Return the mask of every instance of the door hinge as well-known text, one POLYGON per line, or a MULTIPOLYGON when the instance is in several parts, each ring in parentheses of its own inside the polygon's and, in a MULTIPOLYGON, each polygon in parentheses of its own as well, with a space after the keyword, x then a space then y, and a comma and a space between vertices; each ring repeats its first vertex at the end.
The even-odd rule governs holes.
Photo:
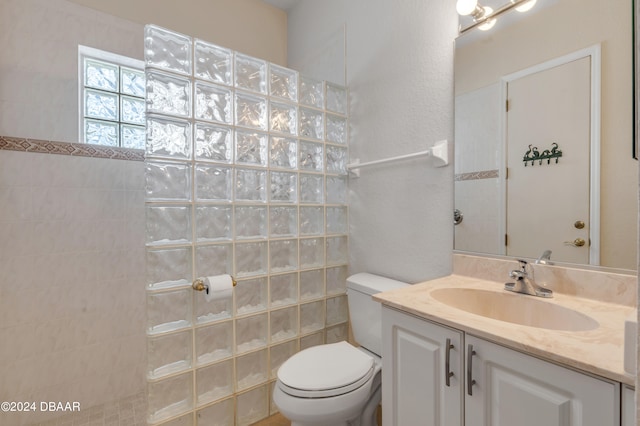
POLYGON ((506 99, 505 102, 505 111, 508 112, 509 110, 509 99, 506 99))
POLYGON ((509 176, 509 169, 507 166, 505 169, 505 180, 508 180, 509 176))
POLYGON ((508 234, 505 234, 504 237, 504 242, 505 246, 508 246, 508 234))

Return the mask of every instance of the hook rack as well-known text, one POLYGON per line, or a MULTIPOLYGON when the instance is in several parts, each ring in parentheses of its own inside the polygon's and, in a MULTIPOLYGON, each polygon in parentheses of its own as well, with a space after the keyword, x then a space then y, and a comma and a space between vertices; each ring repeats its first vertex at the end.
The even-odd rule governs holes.
POLYGON ((551 159, 555 158, 555 162, 557 165, 559 158, 563 156, 562 150, 558 150, 558 144, 554 142, 551 149, 547 149, 540 153, 537 147, 530 144, 528 150, 523 157, 523 161, 526 167, 528 162, 530 161, 532 166, 535 166, 535 161, 539 161, 539 165, 541 165, 543 160, 547 160, 547 164, 550 164, 551 159))

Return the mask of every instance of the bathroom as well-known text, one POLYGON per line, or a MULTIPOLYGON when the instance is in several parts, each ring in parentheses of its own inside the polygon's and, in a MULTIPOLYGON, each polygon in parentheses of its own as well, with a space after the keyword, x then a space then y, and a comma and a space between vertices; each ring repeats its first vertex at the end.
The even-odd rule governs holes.
MULTIPOLYGON (((177 2, 103 2, 87 0, 1 0, 2 36, 0 136, 59 142, 78 142, 78 44, 143 60, 143 26, 149 22, 349 88, 350 109, 350 158, 365 161, 424 150, 440 139, 454 141, 454 42, 459 30, 454 1, 348 1, 301 1, 287 13, 259 0, 195 1, 177 2)), ((0 400, 73 402, 80 399, 82 407, 103 406, 102 411, 80 411, 90 424, 91 416, 119 417, 122 424, 145 424, 147 415, 145 406, 147 362, 145 273, 144 166, 142 161, 31 153, 2 149, 0 155, 1 219, 0 303, 3 377, 0 386, 0 400)), ((423 160, 411 160, 398 167, 384 167, 349 182, 349 272, 367 271, 413 283, 448 275, 453 271, 453 238, 451 214, 454 203, 454 167, 425 168, 423 160), (395 190, 400 182, 406 191, 395 190)), ((38 413, 36 418, 23 413, 17 425, 48 421, 59 413, 38 413)), ((2 425, 18 419, 1 414, 2 425)), ((631 151, 630 142, 622 141, 624 154, 631 151)))

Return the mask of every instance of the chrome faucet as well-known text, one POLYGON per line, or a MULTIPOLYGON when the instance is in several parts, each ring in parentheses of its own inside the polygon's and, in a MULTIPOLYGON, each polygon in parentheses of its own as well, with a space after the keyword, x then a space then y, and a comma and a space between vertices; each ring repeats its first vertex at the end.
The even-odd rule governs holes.
POLYGON ((510 277, 516 281, 505 284, 505 290, 520 293, 541 297, 549 298, 553 297, 553 292, 549 289, 544 288, 535 283, 533 269, 526 260, 518 260, 520 269, 512 270, 509 274, 510 277))

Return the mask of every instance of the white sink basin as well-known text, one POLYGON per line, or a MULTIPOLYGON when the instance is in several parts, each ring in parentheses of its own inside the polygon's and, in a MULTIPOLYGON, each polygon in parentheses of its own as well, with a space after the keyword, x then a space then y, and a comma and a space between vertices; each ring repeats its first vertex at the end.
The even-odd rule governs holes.
POLYGON ((599 323, 592 318, 579 312, 534 296, 468 288, 444 288, 431 291, 431 296, 436 300, 453 308, 458 309, 477 315, 497 320, 526 326, 552 330, 577 331, 586 331, 595 329, 599 327, 599 323))

